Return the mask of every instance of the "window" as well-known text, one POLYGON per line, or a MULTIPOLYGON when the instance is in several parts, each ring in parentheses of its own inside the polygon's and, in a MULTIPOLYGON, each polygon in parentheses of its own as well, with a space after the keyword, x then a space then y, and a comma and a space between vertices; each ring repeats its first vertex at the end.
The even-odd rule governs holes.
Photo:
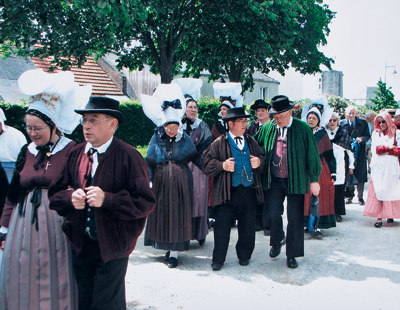
POLYGON ((259 97, 263 99, 265 99, 269 97, 268 87, 260 87, 260 92, 259 97))

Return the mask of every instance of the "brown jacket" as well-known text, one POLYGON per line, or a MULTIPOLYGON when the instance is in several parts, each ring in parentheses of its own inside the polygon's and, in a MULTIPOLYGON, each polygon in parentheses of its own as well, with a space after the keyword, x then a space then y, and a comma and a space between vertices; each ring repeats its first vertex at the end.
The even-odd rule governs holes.
MULTIPOLYGON (((209 149, 203 154, 203 173, 209 177, 214 177, 213 188, 213 207, 222 204, 231 199, 232 173, 224 170, 223 167, 223 162, 232 156, 231 150, 227 134, 224 134, 216 139, 211 145, 209 149)), ((261 163, 259 167, 254 170, 254 176, 255 182, 253 186, 255 187, 257 199, 258 203, 262 203, 264 200, 262 185, 262 174, 264 167, 265 158, 264 157, 263 151, 254 139, 249 135, 245 134, 244 136, 249 146, 250 154, 260 158, 261 163)))
MULTIPOLYGON (((104 262, 115 259, 129 256, 134 249, 137 241, 144 228, 147 216, 152 212, 155 206, 155 198, 151 189, 146 165, 140 153, 131 146, 114 137, 112 143, 101 158, 93 179, 93 186, 98 186, 104 191, 105 195, 102 207, 94 208, 96 225, 101 256, 104 262)), ((72 249, 79 254, 82 249, 86 216, 86 210, 76 210, 71 202, 72 191, 83 187, 85 170, 88 158, 84 151, 86 143, 81 143, 70 152, 67 162, 61 174, 49 187, 50 209, 57 211, 60 215, 66 217, 63 228, 71 243, 72 249)))

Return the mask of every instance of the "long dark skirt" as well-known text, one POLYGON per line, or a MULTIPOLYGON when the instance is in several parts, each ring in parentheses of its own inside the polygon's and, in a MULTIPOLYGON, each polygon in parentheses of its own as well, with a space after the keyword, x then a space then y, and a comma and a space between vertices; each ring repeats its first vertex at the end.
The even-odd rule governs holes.
POLYGON ((153 180, 153 191, 157 200, 156 208, 149 216, 147 222, 145 236, 145 246, 152 246, 158 249, 177 251, 188 250, 190 241, 192 237, 192 206, 193 194, 192 175, 187 165, 176 162, 168 162, 158 165, 153 180))
POLYGON ((344 193, 345 185, 343 184, 339 185, 335 185, 335 200, 334 198, 335 204, 335 214, 342 215, 346 215, 345 206, 345 200, 344 193))

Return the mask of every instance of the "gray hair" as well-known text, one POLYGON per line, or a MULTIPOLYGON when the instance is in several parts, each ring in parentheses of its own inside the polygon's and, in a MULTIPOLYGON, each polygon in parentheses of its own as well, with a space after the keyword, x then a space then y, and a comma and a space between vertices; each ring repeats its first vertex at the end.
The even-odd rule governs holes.
MULTIPOLYGON (((340 118, 340 117, 338 113, 336 112, 332 112, 331 118, 332 117, 333 117, 337 119, 339 122, 340 118)), ((328 128, 330 127, 328 125, 329 123, 328 121, 328 124, 325 125, 325 128, 329 129, 328 128)), ((339 127, 339 124, 338 125, 339 127)))
POLYGON ((368 112, 367 110, 365 117, 367 118, 375 115, 375 112, 371 110, 369 110, 368 112))
POLYGON ((346 106, 345 113, 347 116, 350 112, 350 111, 354 109, 357 114, 358 110, 356 106, 351 106, 351 105, 347 107, 346 106))

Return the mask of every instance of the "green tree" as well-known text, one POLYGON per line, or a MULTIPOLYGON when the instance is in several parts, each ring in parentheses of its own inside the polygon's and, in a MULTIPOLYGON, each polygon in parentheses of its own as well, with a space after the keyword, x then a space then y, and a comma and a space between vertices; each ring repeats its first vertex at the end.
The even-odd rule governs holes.
POLYGON ((304 1, 246 1, 235 1, 233 9, 228 13, 224 15, 225 28, 219 32, 217 37, 213 38, 208 44, 191 51, 191 58, 187 60, 186 76, 192 75, 199 76, 202 70, 206 68, 210 73, 210 80, 223 79, 225 75, 233 82, 241 82, 244 90, 254 87, 253 75, 256 70, 267 74, 273 69, 284 75, 285 70, 291 66, 303 74, 319 72, 321 64, 331 69, 332 59, 326 57, 318 49, 319 45, 326 45, 326 37, 329 33, 328 26, 335 14, 325 5, 320 5, 322 1, 306 0, 304 1))
POLYGON ((150 64, 152 73, 160 73, 162 83, 169 83, 184 61, 188 62, 190 70, 196 75, 204 68, 210 69, 214 79, 228 72, 232 81, 242 81, 245 89, 253 84, 252 75, 255 68, 267 73, 272 69, 282 73, 290 64, 304 74, 319 71, 320 64, 330 65, 331 61, 316 49, 319 44, 325 44, 325 35, 329 33, 328 25, 333 15, 326 7, 319 5, 320 1, 308 0, 301 1, 287 0, 273 1, 251 0, 184 0, 155 1, 125 0, 41 0, 37 1, 25 0, 14 1, 8 0, 0 0, 0 39, 2 55, 7 55, 13 52, 21 56, 54 56, 53 66, 58 65, 65 69, 72 65, 82 65, 88 55, 102 56, 110 50, 120 55, 118 68, 142 69, 144 64, 150 64), (213 60, 215 56, 219 59, 206 66, 203 58, 213 60), (222 59, 226 59, 225 72, 214 69, 224 66, 222 59))
POLYGON ((376 95, 376 97, 369 100, 375 104, 371 107, 375 112, 379 112, 383 109, 392 108, 398 108, 399 106, 395 99, 394 100, 394 95, 391 90, 391 87, 387 88, 387 84, 381 81, 378 81, 378 85, 377 83, 378 89, 374 92, 376 95))
POLYGON ((144 64, 150 64, 152 73, 160 73, 162 83, 169 83, 190 51, 207 42, 214 34, 225 26, 220 19, 233 0, 199 1, 185 1, 171 0, 167 1, 111 0, 42 0, 38 1, 24 0, 15 1, 0 0, 0 40, 3 56, 13 52, 22 56, 54 56, 54 66, 59 65, 65 70, 72 65, 82 65, 88 55, 101 56, 110 51, 116 52, 120 57, 118 66, 133 69, 142 69, 144 64), (182 39, 190 37, 190 44, 184 44, 182 39))

